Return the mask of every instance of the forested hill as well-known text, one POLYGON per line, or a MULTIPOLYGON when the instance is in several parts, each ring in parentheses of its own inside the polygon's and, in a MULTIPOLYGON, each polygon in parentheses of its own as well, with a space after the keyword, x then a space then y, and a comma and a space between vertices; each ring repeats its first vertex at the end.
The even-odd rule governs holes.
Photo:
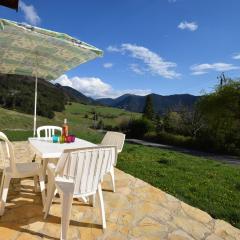
MULTIPOLYGON (((0 107, 11 109, 26 113, 32 114, 34 107, 34 100, 35 78, 18 75, 10 75, 0 74, 0 107)), ((60 86, 62 85, 55 85, 42 79, 38 79, 38 101, 37 114, 43 116, 51 118, 54 117, 54 111, 62 112, 65 108, 65 104, 70 101, 89 104, 95 101, 91 99, 71 88, 60 86)))
MULTIPOLYGON (((189 94, 178 94, 166 96, 164 96, 156 94, 150 94, 152 100, 155 113, 162 114, 163 114, 170 110, 173 111, 177 111, 185 107, 188 109, 193 109, 194 105, 199 98, 198 96, 194 96, 189 94)), ((116 99, 108 98, 98 99, 98 102, 105 105, 109 106, 114 107, 125 109, 129 111, 139 112, 143 112, 146 100, 146 96, 141 96, 130 94, 125 94, 116 99)))
POLYGON ((55 84, 56 87, 60 89, 64 93, 65 97, 71 101, 76 102, 88 104, 94 104, 97 102, 91 98, 86 96, 80 92, 72 88, 67 86, 63 86, 59 84, 55 84))
MULTIPOLYGON (((64 86, 57 84, 55 85, 42 79, 38 79, 38 103, 37 114, 43 116, 51 118, 54 117, 54 111, 62 112, 65 108, 65 104, 69 102, 75 102, 87 104, 97 104, 120 108, 130 111, 137 112, 142 112, 144 108, 146 100, 146 96, 142 96, 127 94, 121 96, 115 99, 108 98, 95 100, 70 87, 64 86)), ((34 100, 35 78, 18 75, 10 75, 0 74, 0 107, 19 111, 32 114, 34 107, 34 100)), ((163 114, 170 110, 177 111, 183 107, 190 109, 192 108, 199 97, 187 94, 179 94, 167 96, 163 96, 156 94, 151 94, 151 96, 155 113, 159 114, 163 114)))

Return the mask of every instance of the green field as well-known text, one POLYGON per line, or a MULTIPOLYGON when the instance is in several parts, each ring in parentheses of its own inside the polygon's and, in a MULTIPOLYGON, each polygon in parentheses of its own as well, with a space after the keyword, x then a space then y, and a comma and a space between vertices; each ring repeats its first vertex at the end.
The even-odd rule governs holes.
MULTIPOLYGON (((240 168, 202 158, 167 150, 142 146, 131 144, 125 144, 124 151, 120 154, 117 167, 122 170, 139 178, 173 195, 182 200, 211 214, 213 217, 223 219, 240 228, 240 168)), ((56 113, 56 117, 52 120, 38 117, 38 126, 45 124, 54 124, 61 125, 65 117, 68 119, 70 127, 73 133, 80 137, 97 143, 101 141, 102 134, 90 128, 92 124, 91 113, 94 107, 96 112, 100 113, 101 117, 106 124, 116 125, 125 118, 136 118, 141 115, 127 112, 123 110, 103 107, 96 107, 78 104, 66 105, 66 111, 60 113, 56 113), (87 113, 88 118, 84 117, 87 113)), ((11 140, 26 140, 28 136, 32 136, 32 116, 18 113, 0 108, 0 129, 7 133, 11 140)))
MULTIPOLYGON (((130 112, 120 109, 98 106, 93 106, 76 103, 72 103, 72 105, 67 105, 65 111, 61 112, 56 112, 54 119, 50 119, 38 116, 37 121, 37 126, 46 125, 57 125, 62 126, 64 118, 67 118, 71 133, 83 138, 87 138, 92 141, 99 140, 100 134, 91 128, 93 124, 93 116, 92 112, 95 111, 98 115, 98 121, 102 120, 105 125, 110 125, 114 127, 123 121, 128 120, 131 118, 138 118, 142 115, 130 112)), ((20 113, 13 111, 0 108, 0 129, 8 134, 11 140, 16 140, 27 139, 27 137, 32 136, 33 116, 26 114, 20 113)))

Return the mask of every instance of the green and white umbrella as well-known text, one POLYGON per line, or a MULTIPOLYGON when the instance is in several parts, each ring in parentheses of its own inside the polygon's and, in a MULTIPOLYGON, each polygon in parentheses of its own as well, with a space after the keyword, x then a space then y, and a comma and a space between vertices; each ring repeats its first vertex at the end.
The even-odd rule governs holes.
POLYGON ((52 31, 3 19, 0 19, 0 73, 30 76, 36 77, 35 92, 34 119, 34 125, 33 129, 35 137, 36 129, 36 120, 37 98, 37 79, 40 78, 47 80, 53 80, 57 78, 67 71, 83 63, 103 55, 102 51, 86 43, 76 39, 66 34, 52 31))

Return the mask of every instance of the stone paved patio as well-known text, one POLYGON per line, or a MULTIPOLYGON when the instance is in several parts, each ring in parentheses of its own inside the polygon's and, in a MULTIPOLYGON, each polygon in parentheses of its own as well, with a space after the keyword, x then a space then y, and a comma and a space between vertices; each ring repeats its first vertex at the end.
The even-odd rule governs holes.
MULTIPOLYGON (((72 210, 71 221, 69 232, 69 239, 75 239, 124 240, 132 239, 139 240, 157 240, 161 239, 178 240, 204 239, 209 240, 218 240, 222 239, 231 240, 240 240, 240 231, 224 221, 214 219, 206 213, 196 208, 191 207, 170 195, 152 186, 121 171, 116 169, 116 193, 111 192, 111 186, 108 178, 106 178, 103 185, 107 224, 107 229, 103 232, 101 228, 101 223, 100 212, 97 201, 95 208, 78 201, 74 201, 72 210)), ((56 198, 51 208, 50 214, 47 220, 43 220, 42 208, 40 194, 33 192, 33 182, 30 178, 21 181, 21 188, 16 180, 12 183, 4 216, 0 218, 0 240, 44 239, 48 239, 52 240, 59 239, 60 229, 60 209, 59 198, 56 198)), ((30 151, 26 142, 18 142, 14 144, 18 154, 18 161, 30 161, 33 155, 30 151)))

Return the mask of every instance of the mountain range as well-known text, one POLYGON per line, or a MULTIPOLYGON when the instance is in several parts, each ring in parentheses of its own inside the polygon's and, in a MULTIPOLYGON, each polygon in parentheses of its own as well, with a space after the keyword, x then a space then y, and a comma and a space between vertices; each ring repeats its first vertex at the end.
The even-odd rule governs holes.
MULTIPOLYGON (((176 111, 178 111, 184 107, 191 109, 195 106, 194 105, 199 98, 199 96, 196 96, 188 94, 178 94, 166 96, 159 95, 154 93, 149 95, 152 97, 153 106, 155 113, 160 114, 160 115, 165 113, 169 110, 176 111)), ((110 98, 107 98, 97 99, 98 102, 104 105, 114 107, 125 109, 129 111, 138 112, 143 112, 145 105, 146 100, 146 96, 141 96, 130 94, 126 94, 114 99, 110 98)))
MULTIPOLYGON (((54 111, 64 111, 64 105, 69 102, 75 102, 94 105, 103 105, 127 110, 135 112, 143 112, 146 100, 146 96, 141 96, 130 94, 125 94, 115 99, 111 98, 93 99, 70 87, 57 84, 53 84, 42 79, 39 79, 38 84, 38 114, 43 116, 52 117, 54 116, 54 111)), ((35 78, 17 75, 8 75, 0 74, 0 106, 5 108, 12 109, 27 113, 32 113, 34 100, 34 79, 35 78)), ((199 97, 187 94, 178 94, 166 96, 155 94, 151 94, 154 109, 156 114, 163 114, 170 110, 176 111, 180 110, 184 106, 191 110, 199 97)))
MULTIPOLYGON (((119 97, 115 98, 105 98, 95 99, 86 96, 80 92, 72 88, 67 86, 63 86, 59 84, 54 84, 57 88, 61 89, 64 94, 69 101, 84 103, 85 104, 102 105, 111 107, 124 109, 128 111, 137 112, 143 112, 145 105, 146 100, 146 96, 142 96, 131 94, 125 94, 119 97)), ((185 107, 188 109, 193 109, 194 105, 199 98, 200 97, 188 94, 177 94, 166 96, 155 94, 150 94, 152 100, 155 113, 162 115, 163 114, 170 110, 174 111, 178 111, 185 107)))

